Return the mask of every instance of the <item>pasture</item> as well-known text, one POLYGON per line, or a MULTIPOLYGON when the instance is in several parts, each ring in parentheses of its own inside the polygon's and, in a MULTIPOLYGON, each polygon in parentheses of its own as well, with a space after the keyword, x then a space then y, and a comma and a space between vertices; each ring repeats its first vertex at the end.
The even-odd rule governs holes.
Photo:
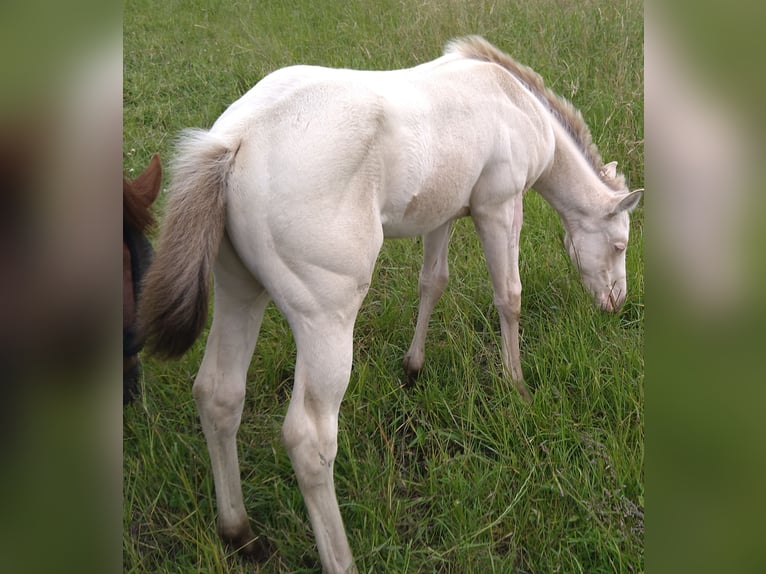
MULTIPOLYGON (((334 483, 359 572, 643 572, 644 527, 644 300, 643 207, 634 212, 628 254, 628 298, 620 314, 608 315, 595 308, 561 246, 561 226, 556 214, 534 191, 526 196, 521 252, 522 301, 521 334, 522 367, 535 402, 525 405, 503 373, 498 322, 485 263, 470 219, 455 224, 450 249, 450 281, 431 321, 424 369, 415 385, 407 387, 401 363, 414 329, 421 253, 419 240, 396 240, 385 243, 356 326, 354 368, 342 410, 334 483)), ((408 67, 439 56, 447 39, 477 32, 541 74, 551 88, 580 108, 605 161, 618 160, 631 188, 643 187, 643 15, 641 2, 576 1, 467 2, 454 0, 330 2, 163 2, 144 0, 124 4, 124 168, 134 178, 157 150, 167 162, 175 136, 183 127, 209 127, 226 107, 270 71, 295 63, 376 69, 408 67)), ((124 410, 123 560, 126 572, 319 572, 318 558, 304 505, 279 435, 292 385, 295 351, 287 324, 274 306, 268 309, 248 377, 248 392, 239 439, 244 495, 256 532, 268 536, 274 552, 265 564, 249 565, 222 545, 216 534, 212 475, 190 388, 204 349, 204 335, 180 362, 145 361, 141 399, 124 410)))

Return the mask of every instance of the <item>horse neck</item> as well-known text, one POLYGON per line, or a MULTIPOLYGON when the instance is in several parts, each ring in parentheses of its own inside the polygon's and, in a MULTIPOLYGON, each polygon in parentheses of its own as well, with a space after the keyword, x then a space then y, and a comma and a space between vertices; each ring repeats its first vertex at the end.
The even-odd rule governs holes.
POLYGON ((593 168, 570 136, 558 122, 554 121, 555 150, 552 162, 533 186, 558 213, 566 226, 574 218, 586 213, 592 213, 606 202, 610 193, 593 168))

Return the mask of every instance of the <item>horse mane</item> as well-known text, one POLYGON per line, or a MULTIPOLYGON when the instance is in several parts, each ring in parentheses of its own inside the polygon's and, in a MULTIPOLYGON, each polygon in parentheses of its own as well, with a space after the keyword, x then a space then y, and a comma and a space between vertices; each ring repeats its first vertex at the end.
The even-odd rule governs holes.
POLYGON ((580 112, 572 103, 556 94, 545 85, 541 76, 531 68, 516 61, 509 55, 501 51, 480 36, 473 35, 453 40, 446 45, 445 54, 457 54, 467 58, 497 64, 506 69, 528 89, 541 103, 545 105, 570 136, 589 164, 602 182, 615 191, 624 190, 625 180, 623 175, 618 173, 613 179, 605 173, 604 164, 599 152, 593 141, 591 133, 580 112))

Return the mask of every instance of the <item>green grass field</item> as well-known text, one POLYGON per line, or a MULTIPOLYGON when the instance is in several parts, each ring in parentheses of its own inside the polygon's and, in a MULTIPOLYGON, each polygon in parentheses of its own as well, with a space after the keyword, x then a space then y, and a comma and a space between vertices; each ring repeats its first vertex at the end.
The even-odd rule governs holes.
MULTIPOLYGON (((498 322, 484 259, 470 219, 456 223, 450 248, 451 280, 430 324, 426 367, 414 388, 404 388, 401 361, 414 330, 420 250, 419 240, 391 240, 384 245, 369 294, 357 321, 354 370, 341 412, 335 487, 360 573, 644 572, 644 298, 643 207, 634 212, 628 259, 629 297, 620 315, 607 315, 594 308, 561 246, 561 226, 554 211, 534 192, 526 196, 522 251, 522 366, 535 403, 526 406, 503 376, 498 322)), ((124 4, 124 162, 126 174, 137 175, 157 150, 168 160, 176 134, 184 127, 209 127, 226 107, 270 71, 295 62, 374 69, 406 67, 438 57, 447 39, 476 32, 541 73, 550 86, 581 109, 605 160, 618 160, 632 188, 643 187, 643 7, 637 0, 532 1, 368 0, 357 2, 252 2, 135 0, 124 4)), ((248 376, 248 393, 239 440, 245 502, 256 530, 270 538, 275 551, 267 562, 254 566, 231 554, 216 538, 212 475, 190 388, 204 348, 204 336, 180 362, 146 361, 141 399, 124 410, 124 474, 123 555, 125 572, 320 572, 318 557, 303 502, 279 435, 291 388, 295 349, 286 323, 274 306, 268 310, 248 376)))

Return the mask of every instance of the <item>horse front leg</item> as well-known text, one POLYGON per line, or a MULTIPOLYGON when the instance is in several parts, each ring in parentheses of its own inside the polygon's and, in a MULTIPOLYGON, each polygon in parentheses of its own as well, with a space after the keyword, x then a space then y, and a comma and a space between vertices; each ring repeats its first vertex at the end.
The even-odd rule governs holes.
POLYGON ((521 292, 522 288, 519 270, 519 245, 523 214, 522 194, 518 194, 514 199, 498 209, 478 210, 472 215, 483 246, 494 291, 494 300, 500 319, 503 363, 515 387, 526 402, 531 403, 532 397, 524 383, 520 357, 519 324, 521 309, 521 292))
POLYGON ((423 236, 423 263, 419 277, 419 303, 417 321, 412 341, 403 361, 403 365, 410 383, 415 379, 424 365, 426 336, 431 315, 436 304, 443 292, 449 277, 448 260, 448 246, 452 222, 450 221, 431 232, 423 236))

